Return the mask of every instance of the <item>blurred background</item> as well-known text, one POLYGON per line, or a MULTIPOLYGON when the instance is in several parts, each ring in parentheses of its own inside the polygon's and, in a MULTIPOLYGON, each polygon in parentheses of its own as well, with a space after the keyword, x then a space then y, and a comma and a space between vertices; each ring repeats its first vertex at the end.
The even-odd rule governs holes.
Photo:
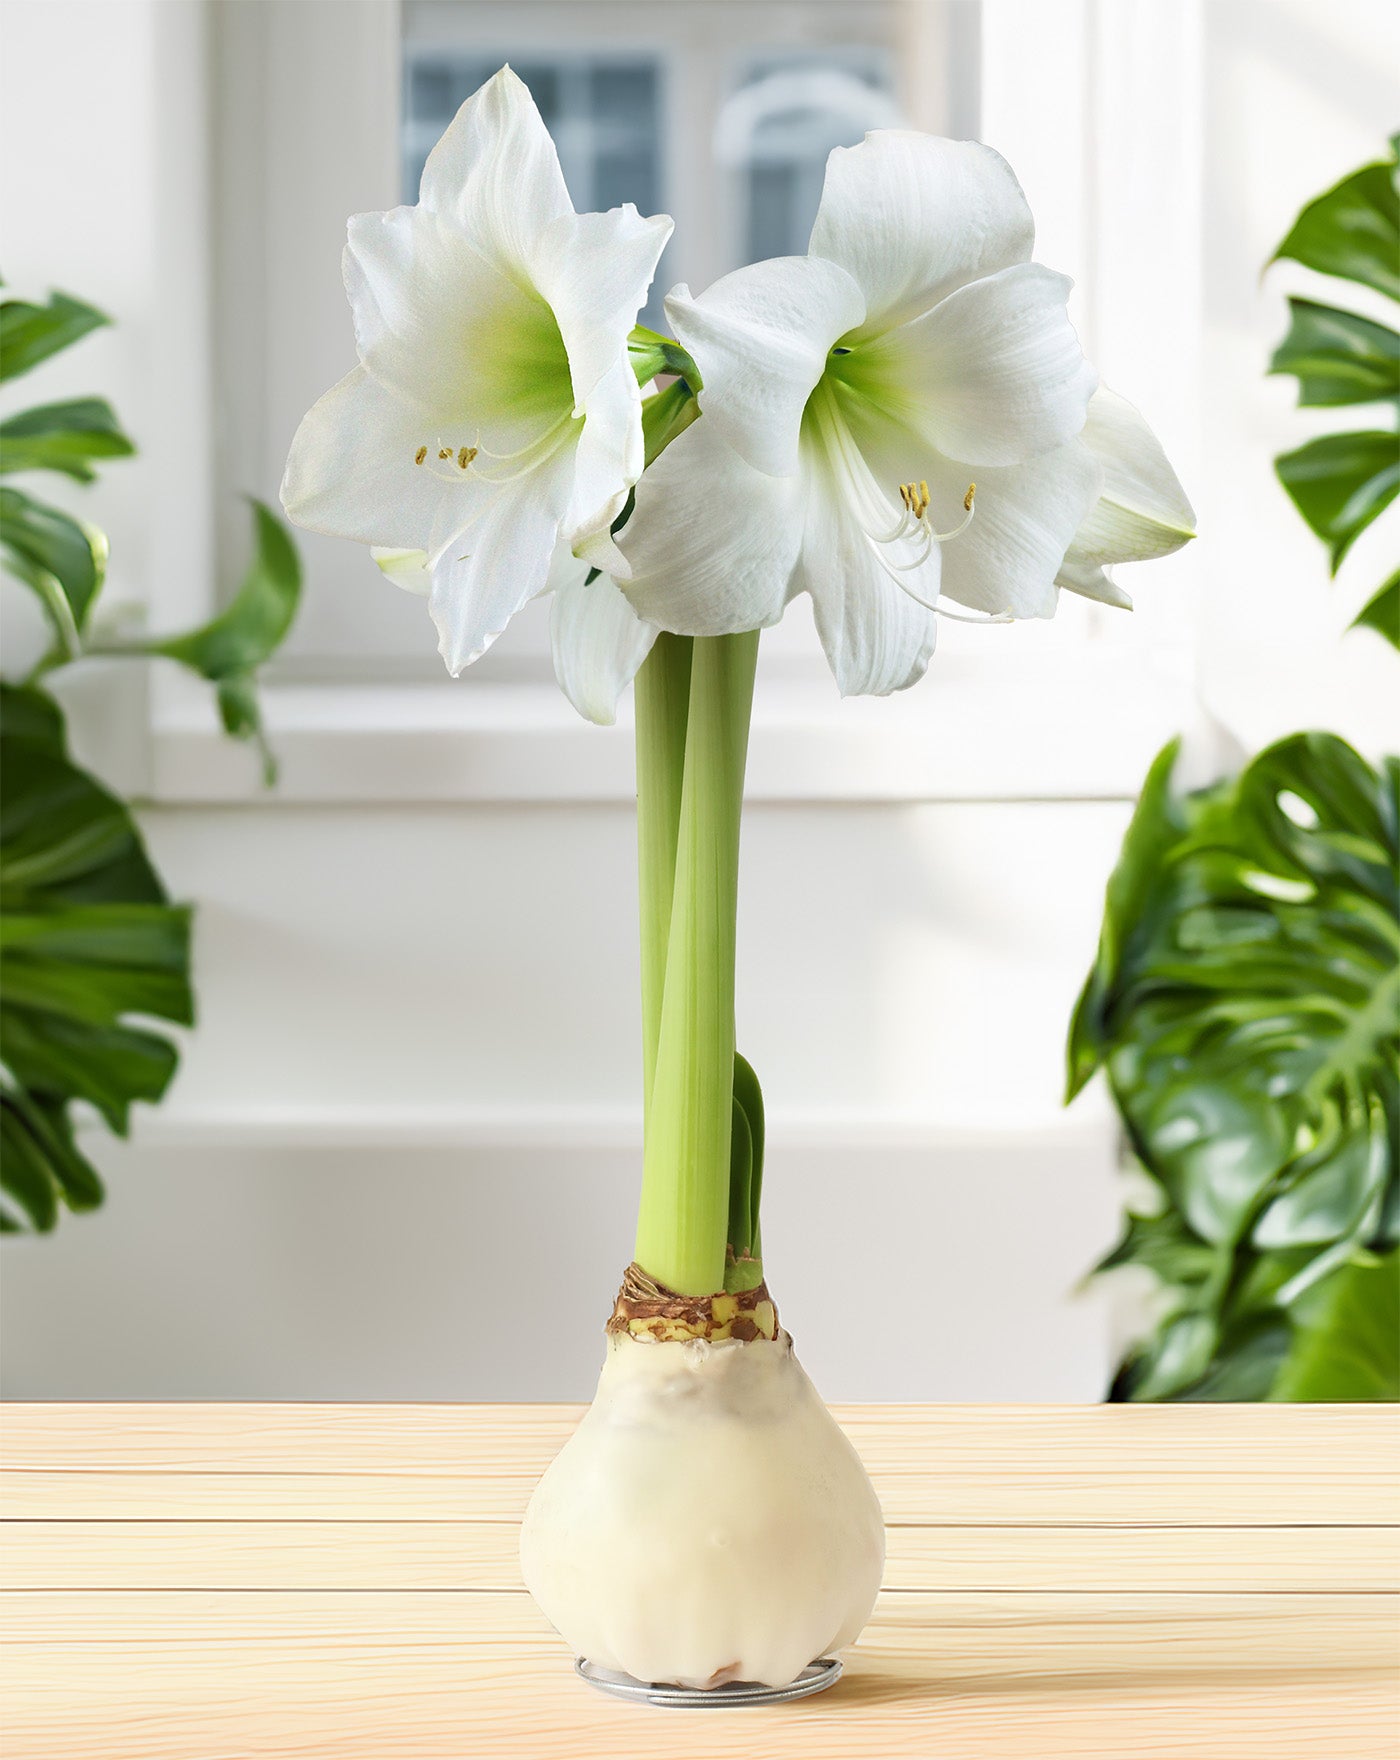
MULTIPOLYGON (((1012 161, 1038 218, 1037 256, 1076 278, 1072 314, 1104 378, 1144 409, 1196 503, 1201 540, 1168 561, 1121 571, 1135 614, 1066 601, 1054 623, 997 630, 945 624, 928 680, 892 702, 838 702, 802 600, 764 641, 751 758, 739 931, 740 1045, 762 1075, 770 1109, 765 1238, 769 1278, 809 1369, 829 1399, 1091 1400, 1103 1397, 1128 1319, 1104 1293, 1075 1287, 1119 1233, 1119 1124, 1099 1086, 1062 1108, 1064 1032, 1096 943, 1105 885, 1150 757, 1178 730, 1199 780, 1294 727, 1330 726, 1371 756, 1393 741, 1393 657, 1379 639, 1342 634, 1395 553, 1395 508, 1359 539, 1336 583, 1273 474, 1273 455, 1330 425, 1265 368, 1308 270, 1260 272, 1305 201, 1381 151, 1399 116, 1400 14, 1377 0, 250 0, 5 0, 0 58, 0 221, 7 288, 30 299, 57 287, 99 305, 115 322, 49 368, 43 394, 110 396, 139 454, 53 496, 109 533, 108 614, 160 631, 212 615, 232 592, 247 550, 246 493, 272 500, 299 415, 354 359, 338 266, 346 215, 413 199, 424 156, 463 98, 507 60, 535 93, 580 209, 629 201, 677 219, 646 322, 661 323, 664 289, 805 246, 829 149, 891 124, 988 141, 1012 161), (875 1358, 847 1336, 832 1287, 864 1274, 840 1201, 857 1182, 882 1256, 893 1344, 875 1358)), ((57 682, 80 758, 129 796, 172 896, 195 902, 198 1021, 165 1104, 137 1110, 129 1142, 92 1135, 106 1205, 3 1247, 4 1388, 11 1398, 580 1399, 592 1391, 603 1320, 630 1249, 641 1143, 631 733, 577 722, 551 682, 545 617, 526 618, 462 681, 443 677, 421 603, 393 591, 359 549, 299 534, 307 576, 299 620, 262 684, 281 783, 266 792, 253 755, 223 739, 207 692, 175 669, 88 665, 57 682)), ((43 645, 30 598, 5 586, 6 674, 43 645)))

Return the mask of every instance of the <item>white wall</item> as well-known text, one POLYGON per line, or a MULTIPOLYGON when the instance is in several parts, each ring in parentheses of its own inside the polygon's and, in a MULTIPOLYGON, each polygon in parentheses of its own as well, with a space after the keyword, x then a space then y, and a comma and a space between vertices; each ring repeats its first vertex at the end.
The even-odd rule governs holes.
MULTIPOLYGON (((175 1094, 130 1150, 108 1156, 109 1205, 50 1239, 9 1244, 4 1285, 12 1394, 563 1398, 584 1393, 598 1356, 598 1329, 630 1249, 639 1156, 632 826, 625 807, 183 811, 147 815, 155 855, 179 890, 202 901, 198 945, 202 1017, 175 1094)), ((1096 902, 1077 872, 1107 867, 1125 809, 1092 803, 1079 807, 758 808, 747 825, 740 957, 742 1042, 762 1073, 773 1112, 764 1229, 774 1289, 810 1365, 833 1397, 1088 1398, 1100 1390, 1107 1349, 1100 1315, 1069 1287, 1112 1233, 1111 1143, 1102 1121, 1057 1115, 1060 1029, 1094 937, 1096 902), (842 1325, 840 1290, 870 1276, 878 1252, 892 1280, 885 1304, 899 1341, 875 1366, 842 1325)))
MULTIPOLYGON (((317 742, 286 722, 287 798, 265 801, 249 785, 245 753, 217 755, 181 726, 145 751, 164 801, 143 815, 154 853, 176 893, 197 900, 200 1023, 167 1106, 141 1117, 131 1146, 93 1142, 111 1183, 106 1209, 2 1253, 7 1391, 21 1397, 580 1397, 590 1386, 602 1318, 629 1250, 638 1156, 635 886, 625 784, 612 779, 595 800, 490 800, 500 745, 468 744, 425 785, 413 740, 340 727, 357 756, 333 799, 317 742)), ((1146 755, 1185 707, 1168 693, 1146 714, 1135 677, 1089 685, 1065 661, 1068 626, 1011 632, 1040 681, 961 712, 959 644, 937 662, 923 701, 958 711, 923 725, 895 706, 871 762, 890 786, 798 787, 765 733, 755 752, 764 781, 747 819, 741 933, 741 1041, 763 1076, 772 1114, 765 1240, 778 1299, 823 1390, 837 1398, 1094 1399, 1102 1390, 1111 1347, 1107 1309, 1072 1289, 1114 1233, 1113 1126, 1101 1096, 1058 1108, 1063 1027, 1094 942, 1101 892, 1146 755), (877 1365, 841 1325, 840 1287, 868 1274, 880 1254, 893 1340, 877 1365)), ((191 0, 9 0, 0 70, 0 189, 7 279, 25 293, 53 282, 107 306, 120 321, 47 379, 45 391, 107 390, 144 446, 141 461, 111 469, 91 505, 111 531, 121 590, 178 562, 177 450, 209 438, 170 432, 172 408, 198 408, 199 385, 171 384, 184 274, 195 279, 205 217, 156 200, 201 147, 186 73, 197 72, 199 9, 191 0)), ((1199 570, 1209 597, 1205 675, 1228 712, 1251 640, 1278 641, 1275 599, 1322 619, 1331 654, 1341 612, 1311 542, 1269 484, 1267 459, 1296 432, 1279 384, 1260 391, 1259 368, 1280 328, 1279 295, 1257 293, 1256 266, 1301 201, 1376 146, 1391 118, 1368 36, 1381 7, 1207 0, 1205 30, 1205 454, 1199 570)), ((110 747, 112 709, 101 689, 80 718, 87 750, 110 747)), ((1302 671, 1293 658, 1278 690, 1248 696, 1288 723, 1302 671)), ((615 767, 617 739, 571 732, 570 764, 593 752, 615 767)), ((828 742, 871 723, 864 710, 823 711, 828 742)), ((1025 31, 1049 27, 1044 4, 1025 12, 1025 31)))

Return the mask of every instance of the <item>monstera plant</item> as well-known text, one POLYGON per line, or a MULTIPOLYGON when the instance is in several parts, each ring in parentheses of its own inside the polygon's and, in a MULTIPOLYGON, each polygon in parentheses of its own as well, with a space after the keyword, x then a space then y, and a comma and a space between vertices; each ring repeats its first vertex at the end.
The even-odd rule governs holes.
MULTIPOLYGON (((1108 891, 1099 950, 1074 1016, 1069 1043, 1069 1097, 1103 1066, 1139 1170, 1123 1236, 1098 1270, 1135 1264, 1154 1276, 1153 1323, 1118 1366, 1111 1399, 1400 1399, 1400 912, 1400 763, 1391 757, 1375 768, 1333 734, 1301 733, 1259 754, 1237 777, 1186 796, 1172 791, 1175 745, 1162 752, 1149 774, 1108 891)), ((1332 571, 1400 490, 1400 452, 1393 418, 1400 392, 1400 333, 1351 311, 1293 297, 1290 329, 1270 368, 1298 377, 1301 406, 1385 405, 1389 424, 1318 437, 1275 461, 1280 479, 1308 524, 1329 548, 1332 571)), ((1307 206, 1276 254, 1400 300, 1400 212, 1395 157, 1360 169, 1307 206)), ((1400 569, 1377 590, 1354 621, 1400 646, 1400 569)))
MULTIPOLYGON (((75 1133, 75 1108, 84 1106, 125 1136, 133 1103, 159 1101, 178 1067, 178 1049, 148 1022, 193 1023, 189 907, 171 903, 128 806, 75 761, 68 751, 63 710, 47 687, 54 673, 98 654, 163 658, 183 665, 213 683, 225 730, 260 744, 267 779, 272 773, 252 681, 257 669, 279 645, 295 614, 300 586, 299 562, 285 530, 267 509, 255 505, 256 552, 245 581, 224 612, 206 625, 161 640, 119 640, 104 632, 95 612, 107 561, 107 540, 94 526, 6 481, 0 485, 0 554, 9 573, 37 595, 48 623, 49 647, 22 679, 0 683, 0 1232, 53 1229, 62 1210, 87 1211, 102 1202, 103 1184, 75 1133)), ((0 474, 58 473, 82 485, 94 481, 96 460, 126 458, 134 449, 105 399, 81 398, 27 409, 0 422, 0 474)), ((0 380, 17 378, 109 321, 102 313, 61 293, 44 303, 0 302, 0 380)))
MULTIPOLYGON (((1383 411, 1385 422, 1325 435, 1276 458, 1277 475, 1309 526, 1328 547, 1333 576, 1357 538, 1400 493, 1400 450, 1395 419, 1400 405, 1400 330, 1347 309, 1291 296, 1291 327, 1272 358, 1269 371, 1298 378, 1300 407, 1373 406, 1383 411)), ((1274 255, 1400 300, 1400 196, 1396 195, 1400 133, 1391 138, 1391 158, 1362 167, 1306 206, 1274 255)), ((1397 567, 1354 619, 1400 647, 1400 571, 1397 567)))

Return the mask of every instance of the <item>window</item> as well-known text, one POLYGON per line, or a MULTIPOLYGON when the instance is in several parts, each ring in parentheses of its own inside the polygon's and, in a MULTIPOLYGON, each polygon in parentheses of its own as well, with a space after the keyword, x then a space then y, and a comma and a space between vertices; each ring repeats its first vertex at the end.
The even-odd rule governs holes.
POLYGON ((889 56, 861 45, 813 51, 801 56, 763 56, 754 61, 747 74, 720 110, 715 127, 714 149, 717 165, 742 179, 742 235, 736 242, 736 261, 748 262, 805 252, 817 210, 827 158, 832 148, 857 144, 869 129, 896 126, 903 120, 892 90, 889 56))

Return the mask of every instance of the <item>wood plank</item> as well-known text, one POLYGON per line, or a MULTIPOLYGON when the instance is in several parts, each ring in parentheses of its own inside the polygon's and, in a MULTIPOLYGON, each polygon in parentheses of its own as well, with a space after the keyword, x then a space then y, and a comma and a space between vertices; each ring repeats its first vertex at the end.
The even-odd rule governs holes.
MULTIPOLYGON (((521 1591, 517 1526, 506 1522, 349 1522, 311 1521, 24 1522, 7 1525, 0 1550, 0 1588, 17 1590, 434 1589, 521 1591)), ((1400 1528, 999 1527, 894 1528, 889 1531, 885 1586, 902 1590, 1092 1592, 1400 1592, 1400 1528)))
MULTIPOLYGON (((1117 1523, 1376 1525, 1400 1522, 1400 1408, 1176 1405, 1092 1407, 835 1407, 871 1470, 889 1521, 902 1524, 1117 1523)), ((0 1513, 24 1519, 272 1518, 518 1520, 536 1478, 577 1420, 579 1408, 551 1406, 19 1406, 6 1408, 0 1513)))
POLYGON ((6 1760, 203 1760, 257 1754, 306 1760, 591 1760, 658 1748, 675 1760, 851 1760, 939 1755, 1027 1760, 1394 1760, 1396 1605, 1386 1596, 1034 1596, 886 1594, 839 1687, 811 1702, 759 1712, 653 1712, 608 1701, 572 1678, 568 1658, 526 1596, 507 1594, 242 1594, 25 1594, 0 1597, 0 1632, 4 1638, 6 1760))
POLYGON ((1359 1591, 1400 1594, 1400 1528, 1214 1527, 997 1527, 894 1528, 887 1531, 886 1587, 955 1592, 995 1591, 1092 1592, 1302 1593, 1359 1591))

